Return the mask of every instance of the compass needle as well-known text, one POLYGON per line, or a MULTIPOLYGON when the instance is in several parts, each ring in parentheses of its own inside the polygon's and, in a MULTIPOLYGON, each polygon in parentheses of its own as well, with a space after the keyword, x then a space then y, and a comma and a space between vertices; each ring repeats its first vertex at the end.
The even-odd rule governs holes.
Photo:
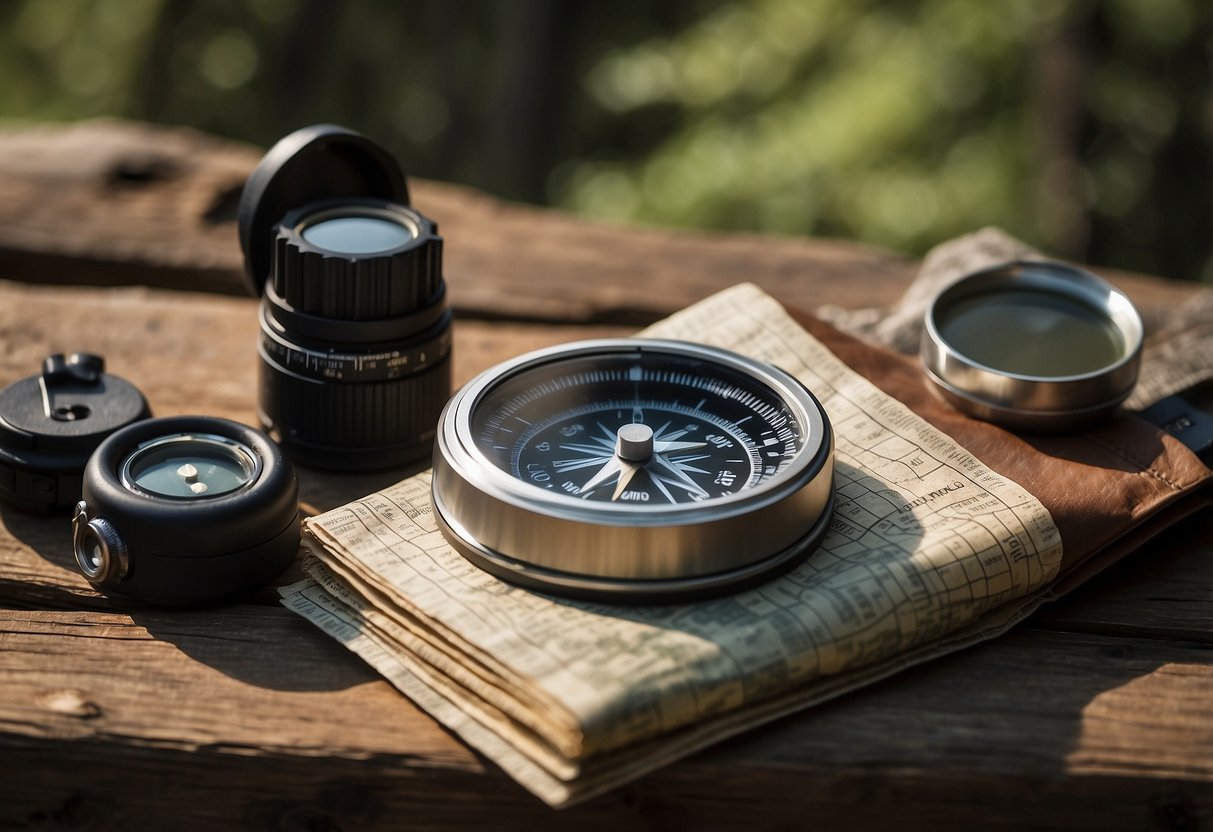
POLYGON ((604 456, 596 456, 588 458, 564 460, 555 460, 552 464, 555 469, 562 472, 577 470, 596 465, 600 465, 609 459, 604 456))
POLYGON ((574 444, 563 444, 558 447, 562 450, 565 450, 601 456, 605 456, 613 453, 614 447, 614 437, 609 444, 592 445, 574 444))
POLYGON ((640 470, 642 466, 633 464, 623 464, 615 489, 611 497, 612 501, 616 501, 624 492, 636 473, 640 470))
POLYGON ((617 457, 612 457, 603 465, 601 469, 590 478, 580 489, 578 493, 586 493, 591 491, 608 480, 613 475, 619 472, 622 467, 621 461, 617 457))
POLYGON ((670 456, 664 457, 674 463, 686 466, 684 464, 712 458, 708 453, 703 455, 674 457, 670 456))
POLYGON ((692 442, 686 441, 682 442, 674 441, 658 441, 654 443, 654 451, 658 453, 665 453, 702 448, 706 447, 707 443, 701 442, 692 442))

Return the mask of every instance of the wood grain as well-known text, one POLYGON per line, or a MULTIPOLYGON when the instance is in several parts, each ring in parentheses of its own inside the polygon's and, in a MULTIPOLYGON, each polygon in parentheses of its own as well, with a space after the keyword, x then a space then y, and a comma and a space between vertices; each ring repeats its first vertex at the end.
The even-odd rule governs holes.
MULTIPOLYGON (((1158 812, 1193 819, 1210 807, 1213 679, 1209 660, 1208 515, 1200 515, 1166 537, 1148 565, 1129 561, 1010 637, 734 741, 584 807, 553 815, 428 719, 348 653, 278 606, 268 591, 221 611, 169 612, 100 596, 72 568, 65 520, 0 509, 0 680, 0 765, 19 767, 21 788, 9 793, 0 777, 0 824, 87 820, 98 828, 229 825, 254 816, 258 828, 326 818, 339 829, 374 816, 375 825, 413 826, 420 805, 428 828, 472 824, 490 807, 513 826, 546 827, 571 821, 594 829, 627 821, 657 827, 677 816, 716 826, 741 825, 756 814, 770 825, 810 819, 837 828, 934 828, 980 815, 992 826, 1139 828, 1158 812), (98 777, 86 784, 47 765, 65 759, 98 777), (148 790, 148 780, 158 771, 180 772, 173 788, 148 790), (1074 805, 1075 793, 1115 810, 1093 814, 1074 805), (1036 796, 1029 814, 1020 806, 1025 787, 1036 796), (887 808, 912 804, 909 818, 887 808)), ((140 384, 161 414, 200 410, 252 422, 254 300, 136 288, 43 287, 0 282, 0 384, 29 373, 48 349, 94 349, 111 356, 110 369, 140 384)), ((500 358, 569 338, 624 333, 627 327, 558 327, 462 320, 456 328, 456 375, 461 382, 500 358)), ((305 501, 317 510, 370 491, 367 480, 300 470, 305 501)))
MULTIPOLYGON (((689 232, 591 222, 544 209, 507 203, 470 189, 421 180, 411 183, 412 204, 438 222, 445 239, 444 262, 451 303, 462 317, 559 323, 647 324, 738 281, 752 281, 785 303, 810 310, 825 304, 854 308, 888 305, 900 297, 917 266, 911 261, 871 247, 840 241, 762 235, 689 232)), ((261 156, 262 150, 188 130, 112 120, 0 130, 0 277, 61 283, 115 285, 139 284, 247 295, 234 222, 243 181, 261 156)), ((1140 276, 1104 272, 1132 295, 1148 321, 1160 320, 1168 308, 1190 295, 1190 287, 1140 276)))
POLYGON ((493 822, 519 828, 604 828, 625 822, 651 828, 803 825, 853 829, 931 829, 981 817, 984 828, 1146 829, 1160 806, 1190 822, 1200 822, 1213 769, 1207 750, 1213 742, 1213 669, 1196 646, 1072 636, 1029 629, 728 743, 585 805, 555 815, 432 723, 352 656, 280 608, 236 606, 213 612, 140 612, 89 615, 40 612, 0 614, 0 660, 6 682, 0 725, 3 746, 0 821, 15 826, 65 814, 90 820, 91 828, 203 828, 258 819, 253 828, 292 828, 290 818, 330 818, 331 828, 455 828, 493 822), (179 773, 151 790, 150 778, 163 771, 179 773), (73 777, 50 765, 71 759, 73 777), (11 775, 23 770, 18 790, 11 775))
MULTIPOLYGON (((168 611, 108 598, 93 591, 72 567, 66 518, 31 516, 0 505, 0 829, 247 829, 654 828, 1021 829, 1199 829, 1213 822, 1213 512, 1196 515, 1004 637, 715 747, 584 806, 553 813, 425 716, 340 646, 276 604, 272 591, 214 610, 168 611)), ((35 372, 49 351, 93 350, 108 356, 108 369, 140 385, 158 415, 199 412, 255 423, 256 301, 243 296, 233 218, 239 187, 261 151, 188 131, 118 122, 0 130, 0 275, 23 282, 0 281, 0 386, 35 372)), ((448 241, 447 277, 460 318, 455 327, 455 382, 525 350, 579 338, 619 335, 738 280, 754 280, 784 301, 810 308, 826 303, 856 308, 893 302, 915 269, 910 261, 852 244, 738 235, 722 237, 594 224, 445 185, 421 182, 413 187, 416 205, 439 218, 448 241)), ((399 477, 346 477, 298 470, 307 510, 336 506, 399 477)), ((1141 277, 1114 275, 1151 317, 1190 294, 1191 289, 1141 277)))

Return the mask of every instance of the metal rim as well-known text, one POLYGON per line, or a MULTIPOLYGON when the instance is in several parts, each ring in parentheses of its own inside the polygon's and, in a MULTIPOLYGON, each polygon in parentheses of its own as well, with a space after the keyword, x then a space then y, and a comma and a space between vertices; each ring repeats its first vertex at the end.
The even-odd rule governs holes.
POLYGON ((119 473, 119 480, 124 487, 133 492, 158 499, 198 501, 223 497, 250 488, 260 477, 262 466, 260 456, 243 444, 233 439, 214 434, 198 433, 180 433, 160 437, 141 443, 123 460, 119 473), (200 444, 220 451, 229 458, 240 464, 245 474, 245 481, 235 488, 211 495, 204 494, 191 497, 178 496, 151 492, 138 485, 134 469, 140 461, 156 450, 175 445, 188 444, 200 444))
POLYGON ((803 536, 783 550, 731 570, 686 578, 632 580, 571 573, 547 568, 513 558, 479 544, 450 515, 449 510, 435 494, 435 515, 444 533, 461 555, 482 569, 504 580, 537 591, 585 600, 619 603, 664 604, 718 596, 751 587, 789 571, 800 563, 820 544, 828 530, 836 497, 832 489, 827 505, 803 536))
POLYGON ((920 353, 927 378, 934 390, 955 407, 972 416, 1012 427, 1039 430, 1068 429, 1099 418, 1123 402, 1136 383, 1144 332, 1140 315, 1126 295, 1094 274, 1065 264, 1045 261, 1017 261, 965 275, 941 291, 933 300, 925 314, 920 353), (1118 360, 1084 373, 1050 376, 1022 374, 990 366, 968 356, 942 335, 939 317, 960 300, 1009 289, 1032 291, 1066 298, 1101 316, 1123 342, 1118 360))
POLYGON ((500 577, 556 593, 627 598, 720 591, 785 567, 787 561, 806 554, 817 537, 805 532, 827 522, 833 499, 833 439, 828 419, 817 400, 796 380, 779 370, 723 350, 682 342, 647 339, 604 339, 535 351, 486 371, 469 383, 449 402, 439 425, 432 486, 436 513, 449 538, 465 556, 500 577), (802 428, 803 446, 786 468, 746 491, 672 506, 596 503, 534 487, 497 467, 474 443, 472 416, 490 392, 522 372, 581 357, 646 352, 671 354, 721 364, 764 386, 792 411, 802 428))

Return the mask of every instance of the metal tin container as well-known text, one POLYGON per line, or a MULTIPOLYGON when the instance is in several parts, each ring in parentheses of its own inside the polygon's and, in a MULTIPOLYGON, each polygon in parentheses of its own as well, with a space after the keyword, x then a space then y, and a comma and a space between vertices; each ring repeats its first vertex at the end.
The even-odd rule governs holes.
POLYGON ((1050 432, 1076 429, 1106 416, 1128 397, 1137 379, 1143 335, 1142 319, 1128 297, 1096 275, 1062 263, 1021 261, 983 270, 961 278, 938 294, 927 310, 921 344, 922 363, 933 390, 963 413, 1016 430, 1050 432))

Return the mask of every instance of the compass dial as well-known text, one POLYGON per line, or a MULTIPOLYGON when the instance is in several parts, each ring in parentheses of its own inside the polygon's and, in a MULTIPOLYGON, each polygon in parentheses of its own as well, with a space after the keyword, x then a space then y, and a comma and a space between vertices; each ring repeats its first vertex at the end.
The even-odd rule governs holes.
POLYGON ((634 352, 583 357, 530 369, 511 378, 482 397, 472 424, 476 445, 493 464, 525 483, 580 499, 661 505, 703 501, 752 488, 785 468, 801 448, 803 426, 777 394, 730 368, 671 354, 634 352))
POLYGON ((804 386, 779 370, 722 350, 677 342, 620 339, 569 345, 525 356, 482 374, 452 400, 443 416, 435 455, 434 498, 439 520, 452 543, 475 562, 506 578, 552 590, 599 597, 622 594, 662 601, 662 591, 678 596, 683 585, 722 587, 798 558, 822 532, 832 499, 832 437, 824 411, 804 386))

